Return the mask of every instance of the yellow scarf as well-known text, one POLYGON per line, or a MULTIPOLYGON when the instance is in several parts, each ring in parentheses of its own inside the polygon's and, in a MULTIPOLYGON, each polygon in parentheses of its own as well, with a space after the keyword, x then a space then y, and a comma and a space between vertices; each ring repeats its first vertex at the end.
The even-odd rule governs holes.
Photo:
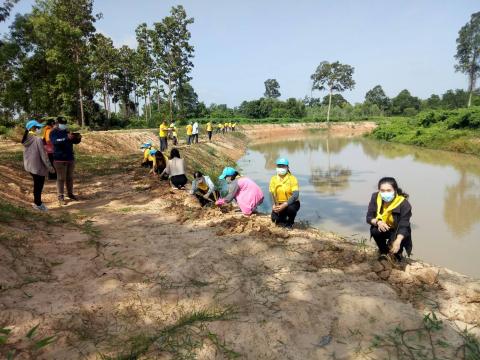
POLYGON ((397 195, 387 208, 384 208, 382 214, 380 214, 380 212, 382 208, 382 203, 383 201, 379 192, 377 196, 376 203, 377 201, 377 212, 376 219, 384 221, 388 226, 392 227, 394 224, 394 219, 392 213, 392 211, 400 205, 405 199, 406 198, 400 195, 397 195))

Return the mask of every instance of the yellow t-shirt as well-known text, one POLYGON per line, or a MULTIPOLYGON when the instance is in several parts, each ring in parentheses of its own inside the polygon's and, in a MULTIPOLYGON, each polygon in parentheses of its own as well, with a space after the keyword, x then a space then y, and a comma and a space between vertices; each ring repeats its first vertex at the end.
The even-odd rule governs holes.
POLYGON ((218 124, 218 128, 221 129, 223 128, 223 125, 222 124, 218 124))
POLYGON ((228 123, 226 123, 225 122, 224 127, 228 127, 228 123))
POLYGON ((193 131, 193 126, 189 124, 189 125, 186 126, 186 129, 187 135, 192 135, 193 131))
POLYGON ((211 122, 208 122, 206 127, 207 131, 212 131, 212 126, 211 122))
POLYGON ((299 191, 299 187, 297 178, 290 173, 288 173, 282 179, 280 176, 276 175, 271 178, 269 189, 270 193, 272 193, 279 204, 283 203, 288 201, 288 200, 292 195, 294 191, 299 191))
POLYGON ((232 126, 234 129, 236 127, 236 123, 233 123, 232 126))
POLYGON ((172 128, 172 135, 173 137, 177 137, 177 129, 175 125, 173 124, 171 124, 170 127, 171 130, 172 128))
POLYGON ((167 125, 162 123, 159 128, 159 136, 162 137, 166 137, 167 135, 168 127, 167 125))

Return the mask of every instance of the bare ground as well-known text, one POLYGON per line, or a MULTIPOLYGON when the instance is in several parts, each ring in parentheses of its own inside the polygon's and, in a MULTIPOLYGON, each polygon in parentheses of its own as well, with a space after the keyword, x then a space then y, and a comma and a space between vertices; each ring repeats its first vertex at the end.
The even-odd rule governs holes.
MULTIPOLYGON (((480 282, 442 268, 416 262, 397 268, 388 263, 379 263, 374 253, 361 242, 354 243, 314 229, 296 229, 288 233, 272 226, 267 216, 243 217, 233 209, 224 212, 216 208, 202 209, 184 192, 170 190, 168 184, 146 176, 146 170, 138 168, 138 156, 106 161, 115 170, 105 173, 79 167, 82 178, 76 182, 81 201, 62 208, 54 207, 54 184, 48 184, 45 198, 52 208, 49 216, 40 216, 19 208, 3 211, 0 226, 0 328, 11 329, 0 349, 0 356, 15 350, 19 359, 176 359, 180 358, 217 359, 241 358, 250 359, 477 359, 478 341, 474 336, 480 321, 480 282), (48 336, 55 336, 54 343, 42 347, 37 344, 48 336), (24 336, 38 323, 38 329, 28 338, 24 336)), ((229 160, 222 155, 235 159, 243 152, 244 140, 227 134, 214 145, 204 144, 197 148, 182 148, 190 165, 204 168, 221 167, 229 160)), ((0 196, 19 206, 29 204, 31 181, 13 154, 0 164, 0 196)), ((131 153, 148 133, 97 134, 85 138, 82 153, 110 152, 103 144, 114 144, 113 149, 131 153)))

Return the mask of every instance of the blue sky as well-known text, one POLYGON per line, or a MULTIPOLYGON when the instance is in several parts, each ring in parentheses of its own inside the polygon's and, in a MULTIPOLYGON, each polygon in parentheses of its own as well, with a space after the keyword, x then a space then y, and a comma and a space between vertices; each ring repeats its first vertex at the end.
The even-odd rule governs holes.
MULTIPOLYGON (((466 76, 454 72, 455 41, 459 30, 480 7, 478 0, 329 0, 300 0, 294 1, 276 0, 186 0, 181 2, 166 0, 95 0, 95 11, 103 13, 103 19, 96 23, 97 30, 111 37, 117 45, 135 45, 134 29, 142 21, 150 25, 167 15, 171 6, 182 4, 189 15, 196 19, 191 27, 192 43, 196 48, 192 83, 201 100, 207 103, 224 103, 235 107, 242 101, 261 97, 264 91, 263 82, 268 78, 277 78, 281 87, 282 99, 290 97, 302 98, 310 93, 310 76, 321 61, 338 61, 355 66, 354 78, 357 84, 353 91, 345 92, 344 96, 351 102, 362 101, 366 92, 379 83, 391 98, 406 87, 414 95, 425 98, 434 93, 442 93, 449 88, 467 88, 466 76)), ((33 0, 21 0, 13 12, 27 12, 31 7, 33 0)), ((6 32, 6 24, 1 24, 0 33, 6 32)), ((313 96, 324 96, 316 91, 313 96)))

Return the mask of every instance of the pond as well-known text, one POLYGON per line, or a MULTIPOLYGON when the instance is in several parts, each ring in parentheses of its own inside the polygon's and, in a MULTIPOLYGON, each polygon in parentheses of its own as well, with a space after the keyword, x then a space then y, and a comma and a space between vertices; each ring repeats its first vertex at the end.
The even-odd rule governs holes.
MULTIPOLYGON (((264 212, 270 212, 271 202, 268 192, 268 183, 275 170, 275 159, 286 156, 290 161, 291 172, 299 179, 301 207, 297 220, 304 221, 322 230, 335 232, 345 237, 358 239, 369 238, 369 227, 365 221, 366 208, 379 179, 384 176, 394 176, 399 184, 409 195, 413 210, 412 224, 413 258, 418 259, 475 277, 480 279, 480 159, 472 156, 377 141, 363 138, 333 137, 324 134, 308 136, 302 139, 252 145, 238 164, 242 173, 256 181, 265 193, 265 202, 260 210, 264 212)), ((373 239, 369 244, 374 245, 373 239)))

